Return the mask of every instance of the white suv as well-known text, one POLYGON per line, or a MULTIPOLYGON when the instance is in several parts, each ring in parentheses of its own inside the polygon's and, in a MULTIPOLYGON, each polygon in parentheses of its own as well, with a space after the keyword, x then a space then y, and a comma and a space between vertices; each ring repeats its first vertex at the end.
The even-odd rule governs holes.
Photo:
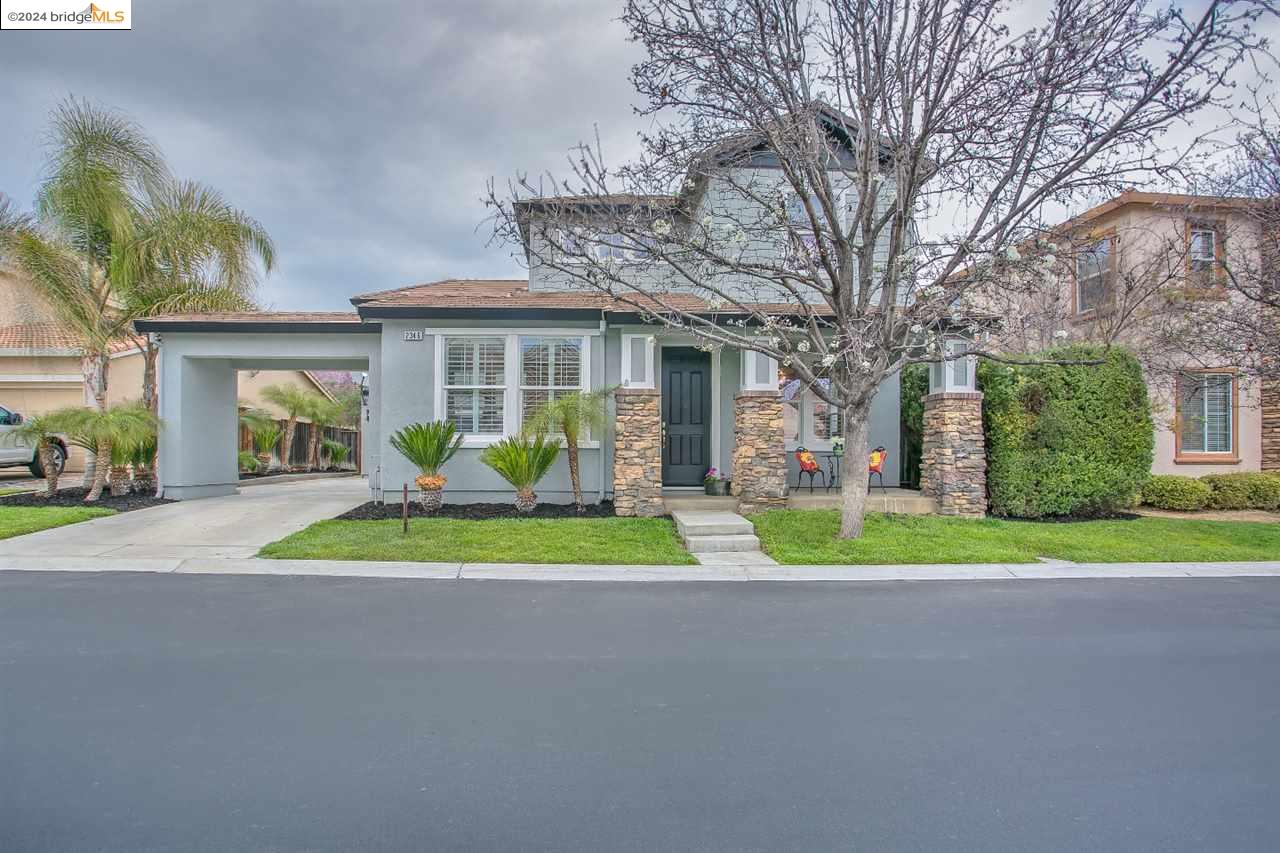
MULTIPOLYGON (((8 435, 23 423, 22 415, 0 406, 0 468, 6 468, 23 466, 28 467, 33 477, 43 478, 45 474, 35 451, 27 442, 8 435)), ((64 442, 60 439, 54 439, 53 451, 55 463, 60 474, 65 465, 67 457, 67 450, 64 442)))

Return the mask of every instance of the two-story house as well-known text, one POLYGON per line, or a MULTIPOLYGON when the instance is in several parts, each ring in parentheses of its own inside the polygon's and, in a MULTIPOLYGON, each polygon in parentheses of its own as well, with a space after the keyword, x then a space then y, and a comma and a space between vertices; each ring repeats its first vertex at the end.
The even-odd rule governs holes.
POLYGON ((1060 260, 1057 270, 1016 310, 1008 311, 1004 345, 1014 351, 1033 351, 1055 343, 1079 340, 1113 342, 1131 348, 1143 363, 1157 428, 1153 473, 1193 475, 1280 468, 1280 390, 1260 382, 1244 365, 1225 362, 1195 343, 1213 324, 1214 312, 1238 297, 1227 284, 1228 269, 1259 269, 1258 220, 1249 214, 1249 199, 1127 191, 1066 221, 1049 232, 1060 260))
MULTIPOLYGON (((511 489, 478 458, 485 446, 520 431, 528 414, 543 401, 566 392, 616 387, 608 427, 583 444, 581 482, 590 497, 615 500, 620 513, 660 511, 662 490, 697 489, 712 466, 742 484, 766 478, 773 493, 794 482, 794 448, 827 449, 841 429, 839 413, 807 391, 791 371, 755 351, 698 347, 694 337, 651 321, 634 303, 582 286, 541 261, 545 253, 527 241, 539 239, 537 200, 521 204, 529 266, 528 279, 439 281, 354 296, 355 314, 268 314, 171 317, 137 323, 139 330, 163 335, 162 378, 183 391, 160 396, 167 404, 161 447, 161 476, 170 497, 226 493, 235 484, 232 472, 212 464, 219 454, 196 453, 190 442, 220 440, 212 430, 186 431, 169 426, 202 420, 228 388, 215 367, 253 365, 331 367, 369 372, 364 465, 376 500, 396 501, 418 472, 389 446, 388 436, 413 421, 449 420, 465 435, 462 450, 447 466, 446 501, 508 501, 511 489), (760 400, 780 401, 781 417, 757 417, 760 400), (779 421, 785 438, 780 448, 770 435, 757 441, 752 429, 776 430, 779 421)), ((725 161, 703 159, 678 196, 609 198, 610 205, 673 209, 688 220, 743 222, 742 194, 729 191, 725 182, 749 179, 784 185, 767 151, 750 150, 725 161)), ((896 463, 899 445, 899 389, 896 374, 882 385, 873 405, 870 446, 883 445, 896 463)), ((673 285, 668 298, 715 323, 733 323, 743 313, 673 285)), ((542 501, 569 502, 572 496, 566 466, 561 462, 537 488, 542 501)), ((790 311, 778 295, 754 291, 741 297, 763 311, 790 311)), ((885 467, 884 483, 897 486, 896 464, 885 467)), ((651 266, 636 274, 662 275, 651 266)))

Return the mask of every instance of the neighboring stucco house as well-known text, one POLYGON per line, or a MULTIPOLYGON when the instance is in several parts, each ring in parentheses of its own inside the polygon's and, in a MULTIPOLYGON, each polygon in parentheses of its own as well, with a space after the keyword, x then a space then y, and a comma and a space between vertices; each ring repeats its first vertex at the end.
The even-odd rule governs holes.
MULTIPOLYGON (((217 454, 197 454, 194 444, 207 440, 216 427, 187 429, 180 425, 211 422, 229 391, 227 371, 268 364, 365 371, 369 378, 364 422, 364 464, 375 500, 397 501, 418 472, 389 446, 389 435, 409 423, 444 419, 454 422, 465 437, 462 451, 445 468, 447 502, 509 501, 511 488, 479 459, 482 448, 519 431, 526 416, 538 404, 562 392, 615 387, 608 426, 585 443, 580 459, 583 488, 595 499, 613 499, 620 514, 660 513, 663 490, 701 489, 705 472, 713 466, 731 477, 745 504, 773 505, 784 500, 786 483, 795 484, 794 449, 828 450, 841 427, 838 414, 806 390, 773 360, 752 351, 698 348, 693 337, 647 321, 635 305, 567 282, 531 252, 528 280, 446 280, 355 296, 355 314, 299 313, 180 316, 137 322, 138 330, 163 335, 161 476, 170 497, 198 497, 231 491, 235 479, 217 454)), ((762 182, 783 182, 767 151, 702 167, 696 191, 676 197, 615 198, 609 204, 669 205, 698 220, 728 216, 726 207, 744 203, 723 186, 727 169, 748 170, 762 182)), ((870 444, 888 449, 885 485, 898 486, 899 384, 896 374, 882 384, 871 411, 870 444)), ((563 459, 537 488, 541 501, 568 502, 573 497, 563 459)), ((741 319, 691 293, 677 296, 687 308, 719 324, 741 319)), ((519 213, 533 226, 541 212, 537 201, 524 203, 519 213)), ((784 300, 747 300, 769 312, 784 300)), ((538 228, 530 227, 525 240, 537 239, 538 228)))
MULTIPOLYGON (((58 323, 53 311, 21 279, 0 270, 0 406, 25 415, 40 414, 63 407, 85 405, 87 397, 82 375, 80 351, 75 337, 58 323)), ((332 398, 328 388, 305 370, 253 370, 238 373, 237 401, 269 411, 282 422, 288 415, 261 397, 261 390, 270 385, 294 385, 332 398)), ((111 345, 107 403, 112 404, 141 398, 143 355, 135 343, 121 340, 111 345)), ((83 471, 84 457, 80 448, 71 447, 67 471, 83 471)), ((305 440, 295 442, 294 462, 300 462, 299 453, 305 450, 305 440)), ((309 419, 303 417, 299 434, 305 437, 309 419)))
POLYGON ((1132 348, 1144 365, 1157 430, 1152 473, 1193 475, 1280 468, 1280 388, 1249 376, 1236 364, 1221 364, 1201 353, 1183 351, 1162 336, 1194 299, 1194 308, 1212 311, 1222 300, 1237 298, 1223 285, 1226 265, 1259 269, 1257 219, 1247 214, 1248 199, 1128 191, 1086 211, 1050 231, 1062 261, 1055 273, 1016 310, 1006 311, 1005 347, 1028 352, 1056 343, 1076 340, 1111 341, 1132 348))

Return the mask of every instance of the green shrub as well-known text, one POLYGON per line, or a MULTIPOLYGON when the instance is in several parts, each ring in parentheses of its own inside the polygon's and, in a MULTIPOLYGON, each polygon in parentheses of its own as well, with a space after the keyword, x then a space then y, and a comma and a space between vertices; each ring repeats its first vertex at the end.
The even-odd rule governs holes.
POLYGON ((1050 364, 1016 365, 982 361, 977 375, 984 394, 984 421, 988 458, 988 487, 992 510, 996 515, 1029 518, 1052 516, 1096 517, 1110 515, 1131 505, 1149 477, 1154 445, 1154 433, 1147 392, 1139 364, 1131 354, 1121 349, 1078 345, 1040 353, 1037 358, 1099 362, 1095 364, 1050 364))
POLYGON ((1249 509, 1275 510, 1280 508, 1280 476, 1249 472, 1215 475, 1208 475, 1199 479, 1212 490, 1207 506, 1214 509, 1226 510, 1249 509))
POLYGON ((1142 487, 1142 503, 1159 509, 1193 511, 1205 508, 1210 498, 1211 492, 1209 485, 1192 477, 1176 475, 1154 475, 1142 487))
POLYGON ((900 476, 904 487, 916 489, 920 488, 920 480, 923 434, 923 396, 928 393, 928 364, 909 364, 900 371, 900 476))
POLYGON ((238 456, 238 463, 241 470, 249 473, 253 473, 257 470, 258 464, 257 460, 252 452, 248 451, 239 451, 238 456))

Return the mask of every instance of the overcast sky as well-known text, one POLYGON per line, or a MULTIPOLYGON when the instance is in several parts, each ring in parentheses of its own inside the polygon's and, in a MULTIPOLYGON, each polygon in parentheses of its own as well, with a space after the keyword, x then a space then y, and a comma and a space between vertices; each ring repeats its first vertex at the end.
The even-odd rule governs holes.
POLYGON ((592 135, 596 123, 609 150, 623 155, 636 149, 629 66, 638 55, 615 20, 621 6, 607 0, 474 0, 453 3, 221 3, 135 0, 133 30, 126 32, 0 32, 0 98, 4 152, 0 159, 0 190, 29 207, 40 175, 48 110, 69 93, 119 109, 142 124, 163 148, 176 175, 207 182, 265 224, 278 246, 281 264, 259 293, 265 308, 349 310, 350 295, 449 277, 523 276, 508 247, 488 246, 482 197, 488 177, 561 168, 569 146, 592 135))
POLYGON ((599 130, 608 159, 618 163, 636 150, 637 119, 626 73, 639 54, 615 19, 621 8, 614 0, 465 0, 444 3, 220 2, 133 0, 134 29, 127 32, 0 32, 0 111, 3 121, 0 191, 29 206, 41 171, 43 134, 51 106, 70 94, 119 109, 142 124, 163 148, 176 175, 208 183, 265 224, 278 245, 280 265, 259 294, 264 307, 279 309, 348 309, 350 295, 450 277, 522 276, 510 246, 488 246, 482 197, 488 177, 562 170, 568 148, 599 130))

